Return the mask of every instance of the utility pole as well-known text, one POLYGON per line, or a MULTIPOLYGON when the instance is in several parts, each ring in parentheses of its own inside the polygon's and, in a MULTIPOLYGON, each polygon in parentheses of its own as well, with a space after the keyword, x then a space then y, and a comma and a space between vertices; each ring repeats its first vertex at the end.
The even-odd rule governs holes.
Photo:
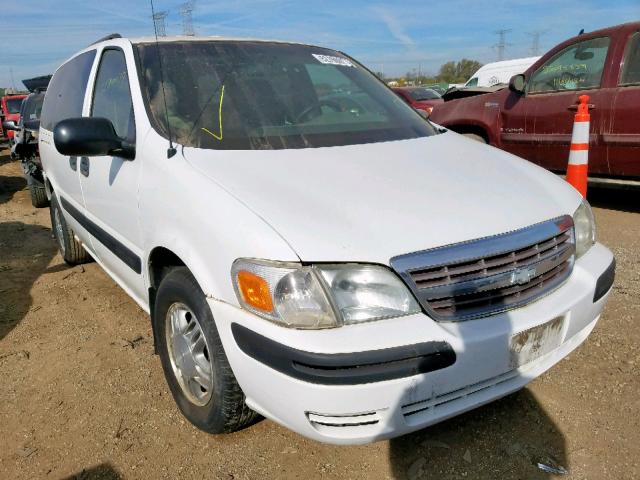
POLYGON ((498 61, 504 60, 505 52, 507 46, 511 46, 512 45, 506 42, 506 34, 512 31, 512 29, 501 29, 493 32, 499 36, 499 42, 493 46, 497 50, 498 56, 498 61))
POLYGON ((193 24, 193 18, 192 14, 195 7, 195 0, 190 0, 180 5, 180 13, 182 17, 183 33, 186 36, 195 36, 193 24))
POLYGON ((155 30, 158 36, 165 37, 166 35, 166 18, 168 15, 168 11, 157 12, 157 13, 153 14, 153 19, 155 27, 155 30))
POLYGON ((16 89, 14 76, 12 67, 10 67, 10 74, 12 87, 15 93, 16 89))
POLYGON ((528 32, 527 34, 532 37, 532 44, 530 48, 530 54, 533 56, 540 56, 540 37, 544 34, 548 32, 548 30, 537 30, 539 31, 528 32))

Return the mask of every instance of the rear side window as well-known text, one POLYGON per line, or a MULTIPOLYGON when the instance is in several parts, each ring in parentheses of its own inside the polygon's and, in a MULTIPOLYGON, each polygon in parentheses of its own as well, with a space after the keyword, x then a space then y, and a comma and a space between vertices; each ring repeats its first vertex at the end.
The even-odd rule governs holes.
POLYGON ((44 129, 52 130, 58 122, 64 119, 82 116, 82 108, 89 76, 96 54, 96 50, 92 50, 79 55, 60 67, 54 75, 48 87, 42 111, 41 125, 44 129))
POLYGON ((111 121, 118 136, 129 141, 133 142, 135 138, 135 129, 133 108, 129 85, 129 81, 124 53, 118 49, 108 49, 103 52, 96 78, 93 98, 92 117, 105 117, 111 121))
POLYGON ((559 91, 569 91, 593 88, 598 88, 600 85, 610 41, 609 37, 601 37, 576 43, 564 49, 542 65, 532 76, 529 82, 529 93, 539 93, 559 91))
POLYGON ((640 84, 640 32, 637 32, 631 36, 628 44, 622 74, 620 80, 620 85, 635 85, 640 84))
POLYGON ((21 114, 20 125, 24 124, 25 121, 36 120, 40 118, 42 106, 43 104, 44 94, 38 93, 36 94, 32 94, 26 98, 22 105, 21 114))

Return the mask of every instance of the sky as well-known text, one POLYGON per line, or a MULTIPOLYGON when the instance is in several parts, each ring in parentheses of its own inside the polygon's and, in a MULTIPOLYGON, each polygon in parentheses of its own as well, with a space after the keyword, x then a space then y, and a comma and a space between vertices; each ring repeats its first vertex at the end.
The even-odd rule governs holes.
MULTIPOLYGON (((507 29, 505 59, 531 56, 532 32, 540 32, 540 54, 583 29, 588 31, 631 21, 640 21, 640 0, 495 0, 490 3, 479 0, 448 0, 429 2, 422 0, 404 0, 400 2, 368 0, 325 0, 321 1, 287 0, 239 0, 228 2, 196 0, 193 18, 196 34, 200 36, 217 35, 298 41, 334 48, 348 53, 375 71, 382 71, 387 76, 398 76, 414 70, 433 75, 445 61, 469 58, 485 63, 497 60, 497 30, 507 29)), ((125 36, 145 36, 154 34, 149 0, 1 0, 3 20, 0 29, 3 40, 0 50, 0 88, 14 85, 22 89, 21 79, 53 72, 66 58, 104 35, 117 32, 125 36)), ((166 34, 177 35, 183 33, 179 5, 186 0, 154 0, 156 11, 168 11, 166 34)))

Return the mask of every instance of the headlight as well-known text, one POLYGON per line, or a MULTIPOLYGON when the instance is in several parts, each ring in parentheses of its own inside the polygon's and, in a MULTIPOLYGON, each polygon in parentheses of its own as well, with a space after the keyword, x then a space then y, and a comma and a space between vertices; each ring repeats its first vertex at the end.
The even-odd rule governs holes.
POLYGON ((589 250, 596 240, 596 230, 595 221, 592 210, 589 204, 585 199, 573 215, 575 233, 576 251, 576 258, 580 257, 589 250))
POLYGON ((354 264, 305 266, 293 263, 282 263, 257 260, 237 259, 232 266, 232 280, 241 305, 259 316, 290 327, 308 329, 327 328, 400 316, 419 312, 420 308, 416 300, 399 278, 386 267, 354 264))

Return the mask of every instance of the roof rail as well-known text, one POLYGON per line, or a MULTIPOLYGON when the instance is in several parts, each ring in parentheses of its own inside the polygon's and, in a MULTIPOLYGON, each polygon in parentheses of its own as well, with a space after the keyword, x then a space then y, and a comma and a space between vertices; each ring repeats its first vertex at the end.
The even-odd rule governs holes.
POLYGON ((122 36, 118 33, 113 33, 109 35, 108 35, 97 40, 90 45, 93 45, 105 41, 118 38, 122 38, 122 36))

